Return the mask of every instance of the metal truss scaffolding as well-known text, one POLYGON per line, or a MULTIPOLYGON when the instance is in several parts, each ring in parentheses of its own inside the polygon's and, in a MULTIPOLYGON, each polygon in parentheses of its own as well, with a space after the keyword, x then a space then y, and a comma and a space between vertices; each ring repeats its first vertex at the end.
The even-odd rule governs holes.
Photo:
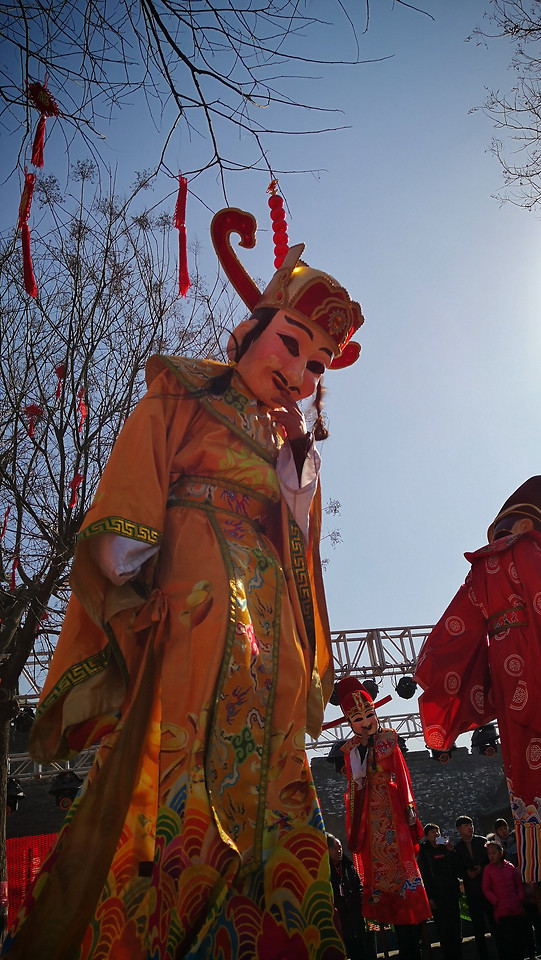
MULTIPOLYGON (((384 679, 412 674, 423 642, 432 630, 432 625, 419 626, 361 629, 330 632, 336 681, 347 674, 357 675, 360 679, 374 679, 378 682, 384 679)), ((54 777, 60 770, 71 769, 84 776, 92 764, 95 748, 86 751, 74 760, 48 766, 35 764, 26 754, 11 755, 9 759, 9 775, 22 781, 34 778, 54 777)), ((21 686, 27 690, 18 697, 21 708, 27 706, 35 708, 53 652, 52 646, 45 642, 34 650, 24 669, 21 686)), ((415 698, 411 704, 411 711, 398 716, 380 717, 383 724, 393 726, 404 739, 423 737, 415 698)), ((344 725, 322 734, 318 741, 307 741, 307 749, 322 748, 350 735, 350 728, 344 725)), ((406 701, 401 701, 401 707, 405 706, 406 701)))

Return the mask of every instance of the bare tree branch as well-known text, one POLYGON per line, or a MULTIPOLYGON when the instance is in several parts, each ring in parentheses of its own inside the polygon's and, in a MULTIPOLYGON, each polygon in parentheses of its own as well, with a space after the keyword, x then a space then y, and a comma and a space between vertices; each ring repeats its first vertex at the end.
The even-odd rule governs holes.
POLYGON ((505 39, 511 43, 513 51, 510 66, 516 77, 510 91, 489 90, 482 110, 493 120, 497 129, 507 134, 505 140, 495 137, 492 143, 492 150, 502 166, 504 186, 498 198, 532 210, 539 206, 541 199, 541 3, 537 0, 491 0, 485 24, 474 31, 469 39, 484 44, 497 39, 505 39))
MULTIPOLYGON (((267 167, 265 143, 268 134, 316 133, 324 129, 337 129, 337 124, 316 126, 307 118, 323 111, 317 100, 309 104, 297 98, 299 79, 309 79, 304 70, 311 65, 341 66, 362 63, 355 26, 359 21, 358 5, 352 0, 332 0, 315 8, 298 0, 275 0, 269 4, 248 0, 220 5, 212 0, 125 0, 100 4, 92 0, 17 0, 17 4, 0 3, 0 123, 8 133, 21 136, 19 163, 23 161, 37 116, 26 97, 29 82, 46 80, 62 111, 62 118, 48 121, 61 125, 68 146, 76 135, 83 139, 95 160, 99 158, 100 140, 106 128, 124 107, 143 101, 151 117, 159 116, 165 130, 159 163, 163 163, 172 132, 181 124, 209 149, 201 164, 183 172, 190 176, 216 166, 223 180, 224 172, 254 166, 267 167), (342 29, 352 48, 339 61, 319 59, 306 53, 311 40, 326 31, 342 29), (238 127, 245 135, 237 155, 226 156, 223 144, 229 140, 228 131, 238 127), (264 117, 278 117, 277 127, 264 117)), ((370 8, 366 4, 366 28, 370 8)))

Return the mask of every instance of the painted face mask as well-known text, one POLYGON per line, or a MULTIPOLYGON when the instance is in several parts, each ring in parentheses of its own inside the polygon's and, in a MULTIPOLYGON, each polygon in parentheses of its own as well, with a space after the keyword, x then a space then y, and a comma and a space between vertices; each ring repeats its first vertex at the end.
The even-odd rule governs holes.
MULTIPOLYGON (((285 398, 295 402, 312 396, 323 373, 332 360, 333 355, 328 345, 328 339, 324 333, 288 315, 287 310, 278 310, 268 325, 250 346, 238 364, 238 372, 254 395, 272 409, 281 404, 285 398)), ((256 321, 246 321, 246 331, 256 321)))
POLYGON ((363 739, 366 739, 377 731, 378 723, 377 717, 374 708, 373 704, 368 703, 362 705, 355 710, 355 712, 348 713, 348 719, 353 732, 363 739))

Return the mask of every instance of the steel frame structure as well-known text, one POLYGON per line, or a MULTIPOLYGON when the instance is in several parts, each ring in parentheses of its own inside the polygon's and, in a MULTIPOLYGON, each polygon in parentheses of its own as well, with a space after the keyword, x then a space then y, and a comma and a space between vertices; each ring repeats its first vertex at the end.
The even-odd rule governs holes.
MULTIPOLYGON (((348 674, 357 675, 361 679, 373 678, 377 681, 387 678, 413 674, 421 646, 433 628, 429 625, 418 626, 360 629, 331 632, 331 639, 335 676, 336 680, 348 674)), ((70 769, 84 776, 90 768, 95 752, 95 748, 83 752, 73 760, 51 765, 35 764, 27 754, 14 754, 8 758, 8 775, 22 782, 26 780, 52 778, 60 771, 70 769)), ((23 670, 23 682, 29 690, 18 697, 20 706, 36 707, 53 651, 45 635, 39 648, 35 649, 23 670)), ((393 726, 404 739, 423 737, 416 699, 410 712, 381 718, 384 725, 393 726)), ((316 740, 307 740, 307 750, 313 750, 331 746, 338 739, 345 739, 351 732, 347 725, 342 725, 324 733, 316 740)))

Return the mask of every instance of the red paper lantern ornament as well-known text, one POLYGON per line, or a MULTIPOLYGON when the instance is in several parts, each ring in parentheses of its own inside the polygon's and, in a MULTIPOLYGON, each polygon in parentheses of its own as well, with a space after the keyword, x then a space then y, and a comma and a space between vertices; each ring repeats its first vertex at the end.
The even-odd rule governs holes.
POLYGON ((285 215, 283 198, 277 192, 278 180, 273 179, 266 191, 271 194, 268 201, 273 229, 274 251, 275 256, 274 265, 277 270, 281 267, 289 248, 289 242, 285 215))
POLYGON ((58 381, 55 395, 56 399, 60 398, 62 389, 62 382, 65 376, 66 368, 66 364, 60 364, 55 367, 55 374, 57 375, 58 381))
POLYGON ((185 297, 191 285, 188 273, 187 256, 187 236, 185 222, 187 191, 187 179, 179 173, 179 186, 174 216, 173 219, 173 225, 179 230, 179 295, 185 297))
POLYGON ((75 473, 74 477, 68 485, 72 492, 71 500, 69 506, 70 509, 77 505, 77 490, 80 485, 84 479, 84 474, 79 473, 75 473))
POLYGON ((34 437, 34 424, 36 419, 44 415, 44 410, 37 405, 38 404, 33 403, 25 406, 24 411, 25 415, 29 417, 28 433, 30 437, 34 437))
POLYGON ((36 179, 36 175, 28 172, 25 167, 25 182, 20 202, 18 220, 18 227, 21 231, 22 248, 23 258, 23 273, 25 289, 29 296, 36 297, 38 292, 33 272, 30 247, 30 233, 27 221, 29 217, 33 192, 36 179))
POLYGON ((83 386, 78 393, 78 411, 80 415, 80 421, 78 431, 80 433, 82 432, 83 426, 88 413, 88 409, 84 399, 85 395, 85 389, 83 386))
POLYGON ((42 85, 38 81, 28 85, 27 91, 29 99, 34 107, 40 112, 40 116, 36 130, 33 144, 31 161, 34 166, 43 168, 44 162, 43 158, 44 136, 46 118, 52 116, 56 116, 60 114, 59 108, 55 100, 47 89, 47 77, 42 85))

